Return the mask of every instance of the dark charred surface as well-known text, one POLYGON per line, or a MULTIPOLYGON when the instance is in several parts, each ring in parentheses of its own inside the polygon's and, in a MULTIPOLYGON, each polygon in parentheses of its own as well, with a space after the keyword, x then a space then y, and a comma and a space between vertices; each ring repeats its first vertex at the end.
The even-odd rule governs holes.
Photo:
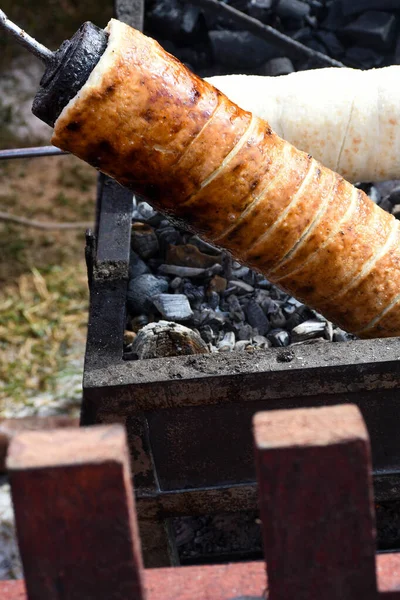
MULTIPOLYGON (((89 77, 93 69, 100 59, 107 45, 108 35, 101 29, 89 22, 85 22, 70 40, 64 42, 55 54, 54 59, 47 68, 42 78, 40 87, 34 100, 32 110, 37 117, 52 127, 63 109, 82 87, 89 77)), ((79 131, 80 123, 69 123, 69 131, 79 131)))

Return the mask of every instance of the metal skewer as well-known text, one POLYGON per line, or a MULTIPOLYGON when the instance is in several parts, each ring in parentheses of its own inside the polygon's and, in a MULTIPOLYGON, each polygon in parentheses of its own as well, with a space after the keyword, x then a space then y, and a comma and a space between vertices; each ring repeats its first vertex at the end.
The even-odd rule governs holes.
POLYGON ((37 41, 9 19, 4 12, 0 8, 0 26, 10 33, 17 41, 47 65, 51 62, 54 56, 54 53, 37 41))

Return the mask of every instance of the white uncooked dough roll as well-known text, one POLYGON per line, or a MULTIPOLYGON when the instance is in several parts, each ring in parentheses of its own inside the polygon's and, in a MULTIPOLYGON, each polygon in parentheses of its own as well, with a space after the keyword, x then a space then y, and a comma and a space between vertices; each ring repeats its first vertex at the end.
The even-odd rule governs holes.
POLYGON ((276 77, 267 77, 252 75, 232 75, 211 77, 207 80, 241 107, 268 121, 276 133, 300 149, 311 154, 323 164, 352 182, 400 179, 400 66, 395 66, 365 71, 347 68, 329 68, 298 72, 276 77))

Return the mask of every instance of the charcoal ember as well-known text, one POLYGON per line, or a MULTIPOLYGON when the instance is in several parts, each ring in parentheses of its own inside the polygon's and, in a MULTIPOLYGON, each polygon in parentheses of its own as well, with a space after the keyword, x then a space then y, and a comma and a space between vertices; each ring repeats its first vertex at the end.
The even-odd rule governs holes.
POLYGON ((235 336, 233 332, 226 332, 222 340, 217 344, 217 349, 221 352, 232 352, 235 346, 235 336))
POLYGON ((254 292, 254 287, 240 280, 230 280, 229 283, 229 288, 234 290, 236 294, 246 294, 254 292))
POLYGON ((200 285, 199 286, 195 285, 190 281, 184 281, 183 288, 183 294, 186 295, 190 302, 199 303, 203 302, 205 298, 205 293, 204 286, 200 285))
POLYGON ((348 21, 347 17, 344 14, 343 9, 340 2, 334 1, 329 4, 327 13, 326 17, 321 24, 321 28, 326 30, 333 31, 341 31, 348 21))
POLYGON ((241 266, 237 268, 232 268, 231 274, 234 280, 235 279, 240 279, 244 277, 248 274, 250 270, 248 267, 244 266, 241 266))
POLYGON ((296 309, 297 308, 293 305, 289 304, 285 304, 282 308, 282 311, 285 316, 286 319, 288 319, 295 313, 296 309))
POLYGON ((384 210, 390 213, 392 212, 393 206, 392 202, 390 201, 389 196, 388 198, 384 198, 380 203, 379 206, 384 210))
POLYGON ((211 326, 206 324, 207 325, 202 326, 200 330, 200 334, 203 340, 207 343, 213 343, 215 339, 215 334, 211 326))
POLYGON ((276 329, 283 328, 285 327, 287 319, 281 308, 277 308, 279 309, 269 315, 269 321, 271 325, 271 327, 276 329))
POLYGON ((355 339, 355 336, 346 332, 340 328, 335 328, 333 331, 333 342, 342 342, 349 341, 355 339))
POLYGON ((380 204, 381 200, 381 196, 377 188, 373 185, 372 184, 368 192, 368 195, 373 202, 377 204, 380 204))
POLYGON ((373 48, 377 50, 387 50, 393 44, 396 31, 396 19, 395 15, 388 13, 376 11, 364 12, 354 21, 344 27, 342 33, 346 38, 353 41, 356 45, 359 44, 363 47, 373 48))
POLYGON ((270 323, 263 310, 255 300, 250 300, 247 304, 245 310, 247 318, 248 323, 259 332, 260 335, 263 336, 270 330, 270 323))
POLYGON ((209 293, 208 299, 208 303, 210 307, 214 310, 219 306, 219 303, 220 299, 219 294, 216 292, 212 291, 210 295, 209 293))
POLYGON ((209 254, 217 256, 221 256, 221 250, 218 248, 196 236, 191 236, 193 237, 189 237, 188 242, 189 243, 196 246, 200 251, 209 254))
POLYGON ((155 31, 153 32, 162 36, 168 31, 168 38, 174 40, 179 40, 181 37, 181 26, 183 15, 183 6, 176 0, 158 0, 153 6, 151 10, 147 11, 147 26, 155 31))
POLYGON ((199 7, 192 5, 185 5, 183 9, 183 13, 182 17, 181 26, 182 31, 187 34, 192 34, 195 30, 198 23, 199 17, 201 12, 199 7))
POLYGON ((400 188, 400 180, 390 180, 386 181, 378 182, 373 183, 378 190, 382 197, 386 197, 390 195, 395 188, 398 187, 400 188))
POLYGON ((216 293, 221 294, 226 290, 227 286, 227 279, 218 275, 214 275, 208 284, 207 293, 210 294, 213 292, 218 292, 216 293))
POLYGON ((168 288, 168 283, 165 279, 149 274, 143 274, 130 281, 128 286, 127 295, 127 306, 131 315, 138 315, 151 311, 153 307, 152 298, 158 294, 166 292, 168 288))
POLYGON ((343 59, 345 63, 354 68, 372 68, 379 67, 383 62, 384 58, 382 54, 376 51, 371 48, 367 48, 355 46, 354 47, 348 48, 343 59))
POLYGON ((284 347, 289 345, 290 341, 290 337, 288 332, 282 329, 273 329, 268 333, 267 338, 271 343, 272 347, 284 347))
POLYGON ((259 75, 270 76, 279 76, 288 74, 294 72, 294 67, 292 62, 289 58, 285 57, 277 57, 279 58, 274 58, 268 61, 263 65, 257 71, 259 75))
POLYGON ((163 321, 156 323, 151 323, 143 328, 136 337, 132 345, 132 352, 136 354, 139 359, 145 359, 185 355, 201 354, 210 353, 207 345, 197 333, 188 328, 176 323, 163 321))
POLYGON ((393 216, 397 219, 400 219, 400 204, 397 204, 393 206, 392 211, 393 216))
POLYGON ((343 15, 350 16, 367 11, 397 11, 400 9, 398 0, 337 0, 336 3, 340 5, 343 15))
POLYGON ((286 320, 286 328, 290 330, 293 329, 305 321, 312 320, 315 316, 311 309, 302 304, 296 308, 296 312, 290 317, 286 320))
POLYGON ((210 255, 202 252, 195 246, 191 244, 186 244, 182 245, 170 245, 167 250, 165 262, 169 264, 198 268, 207 269, 212 267, 216 264, 221 264, 222 257, 220 256, 210 255))
POLYGON ((178 277, 175 277, 170 283, 169 285, 172 290, 178 290, 183 286, 183 282, 182 278, 178 277))
POLYGON ((235 343, 235 351, 242 352, 251 347, 252 347, 252 344, 250 340, 240 340, 235 343))
POLYGON ((134 222, 132 225, 131 240, 131 247, 142 259, 149 259, 158 253, 159 247, 157 236, 153 228, 149 224, 138 222, 134 222))
POLYGON ((250 0, 250 2, 248 5, 247 11, 249 15, 265 23, 268 22, 271 8, 274 0, 250 0))
POLYGON ((235 294, 231 294, 227 299, 227 303, 229 307, 229 312, 233 320, 237 322, 243 322, 245 318, 245 315, 237 297, 235 294))
POLYGON ((267 348, 271 346, 272 345, 268 338, 262 335, 255 335, 252 340, 254 344, 258 347, 263 348, 267 348))
POLYGON ((302 323, 293 328, 291 332, 292 341, 293 343, 308 340, 315 338, 323 337, 325 332, 326 323, 322 322, 318 320, 314 319, 315 320, 309 320, 302 323))
POLYGON ((393 189, 392 190, 387 198, 392 205, 396 205, 400 204, 400 186, 398 186, 393 189))
POLYGON ((247 340, 252 338, 254 334, 253 329, 248 323, 238 323, 234 328, 238 340, 247 340))
POLYGON ((169 320, 183 321, 190 319, 193 315, 193 313, 188 300, 184 294, 166 294, 162 293, 153 297, 153 303, 162 316, 169 320))
POLYGON ((310 6, 306 3, 299 0, 279 0, 274 7, 275 13, 280 17, 285 19, 289 19, 297 21, 301 21, 305 19, 310 13, 310 6))
POLYGON ((146 263, 133 251, 131 249, 130 253, 129 270, 129 279, 133 279, 138 276, 150 272, 150 270, 146 263))
POLYGON ((123 340, 125 350, 131 350, 131 346, 137 334, 133 331, 127 330, 124 331, 123 340))
POLYGON ((168 225, 158 229, 156 231, 159 243, 160 251, 164 256, 167 250, 170 245, 177 245, 182 243, 182 237, 179 231, 172 226, 168 222, 168 225))
POLYGON ((276 47, 246 31, 210 30, 209 35, 214 58, 223 66, 232 68, 236 71, 243 69, 250 69, 261 65, 271 58, 282 56, 282 51, 276 49, 276 47))
POLYGON ((161 274, 171 275, 178 276, 182 278, 194 278, 203 277, 207 275, 207 271, 206 269, 173 265, 165 264, 161 264, 158 269, 161 274))
POLYGON ((345 52, 345 48, 334 32, 321 29, 315 32, 315 38, 323 44, 326 49, 326 53, 330 56, 334 58, 341 58, 345 52))

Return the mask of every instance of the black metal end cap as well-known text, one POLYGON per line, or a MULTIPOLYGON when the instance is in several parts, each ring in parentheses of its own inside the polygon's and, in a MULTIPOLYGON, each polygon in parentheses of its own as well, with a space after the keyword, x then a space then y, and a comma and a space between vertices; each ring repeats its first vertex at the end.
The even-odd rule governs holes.
POLYGON ((85 22, 71 39, 64 42, 55 54, 53 59, 48 66, 41 80, 39 89, 34 99, 32 109, 33 114, 52 127, 64 108, 82 87, 89 77, 93 69, 99 61, 107 46, 108 40, 108 34, 90 22, 85 22))

